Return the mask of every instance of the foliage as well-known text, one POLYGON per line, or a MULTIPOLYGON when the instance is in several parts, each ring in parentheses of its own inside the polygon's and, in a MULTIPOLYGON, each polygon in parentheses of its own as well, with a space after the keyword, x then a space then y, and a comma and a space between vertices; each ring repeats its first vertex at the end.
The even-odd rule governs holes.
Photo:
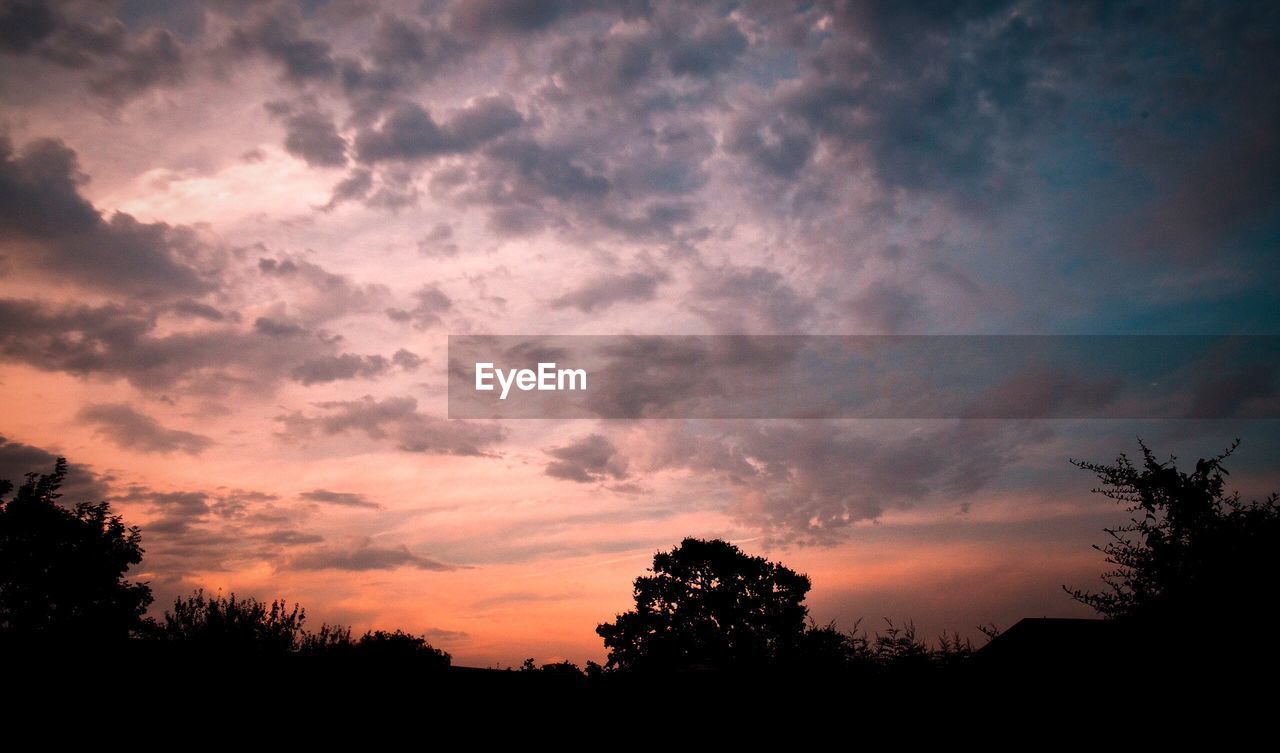
POLYGON ((671 551, 655 554, 650 576, 637 577, 634 587, 635 610, 618 615, 615 622, 602 624, 596 629, 609 651, 608 666, 614 668, 656 670, 760 666, 770 664, 795 651, 804 634, 807 609, 802 603, 810 587, 809 579, 779 564, 748 555, 726 541, 688 538, 671 551))
POLYGON ((52 473, 45 475, 30 474, 11 500, 2 499, 14 488, 9 481, 0 480, 0 635, 9 640, 93 643, 124 640, 144 627, 143 614, 153 599, 147 583, 131 583, 123 577, 130 567, 140 563, 143 553, 139 528, 126 526, 118 515, 113 515, 108 502, 83 502, 69 508, 58 503, 59 489, 67 473, 66 459, 58 458, 52 473))
POLYGON ((433 647, 423 638, 398 629, 393 631, 373 630, 354 640, 349 627, 322 624, 315 632, 305 630, 306 611, 296 603, 290 608, 282 598, 266 603, 253 598, 239 599, 235 594, 208 596, 201 590, 188 597, 176 600, 171 610, 167 611, 159 628, 160 638, 198 650, 238 654, 268 654, 281 655, 292 653, 315 656, 344 656, 376 661, 389 660, 401 661, 410 660, 417 666, 449 667, 451 660, 450 654, 433 647))
POLYGON ((1142 459, 1137 465, 1122 453, 1112 465, 1072 461, 1078 467, 1096 473, 1103 486, 1094 491, 1125 504, 1132 516, 1127 524, 1106 530, 1111 540, 1100 549, 1114 568, 1102 577, 1107 588, 1100 592, 1066 589, 1071 596, 1110 618, 1138 618, 1173 625, 1202 622, 1227 613, 1242 618, 1269 608, 1263 595, 1272 593, 1280 557, 1280 510, 1275 493, 1262 502, 1243 503, 1237 493, 1225 493, 1223 461, 1238 447, 1238 441, 1217 456, 1199 460, 1190 474, 1178 470, 1175 457, 1160 463, 1146 445, 1139 441, 1142 459))
POLYGON ((431 646, 424 638, 397 629, 393 631, 378 630, 366 632, 353 646, 356 654, 367 659, 413 661, 418 666, 426 664, 439 668, 447 668, 451 662, 451 656, 446 652, 431 646))
POLYGON ((165 613, 161 630, 164 639, 202 648, 236 652, 247 651, 275 654, 287 653, 306 645, 306 635, 304 630, 305 612, 297 603, 290 609, 281 598, 267 604, 251 597, 240 599, 233 593, 228 596, 206 596, 202 589, 188 597, 176 599, 171 609, 165 613))

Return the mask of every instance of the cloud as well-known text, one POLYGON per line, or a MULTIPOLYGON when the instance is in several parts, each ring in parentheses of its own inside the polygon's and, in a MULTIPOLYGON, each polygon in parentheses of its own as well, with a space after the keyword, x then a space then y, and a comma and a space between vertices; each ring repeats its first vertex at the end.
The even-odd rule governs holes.
POLYGON ((359 284, 346 275, 333 273, 299 255, 283 255, 277 258, 261 257, 258 261, 258 269, 263 278, 275 281, 293 294, 290 308, 297 311, 299 316, 310 326, 348 315, 376 311, 383 305, 388 293, 387 287, 379 284, 359 284))
POLYGON ((286 569, 301 570, 340 570, 357 572, 380 570, 389 570, 406 567, 429 571, 452 571, 457 567, 414 554, 406 546, 394 547, 375 546, 370 540, 366 539, 348 547, 320 547, 302 552, 289 558, 283 565, 286 569))
POLYGON ((814 311, 813 303, 800 296, 781 273, 758 266, 747 267, 725 266, 702 271, 694 285, 690 307, 714 323, 726 333, 792 333, 800 331, 801 325, 814 311))
POLYGON ((680 468, 727 483, 736 492, 729 512, 747 524, 759 527, 776 540, 829 544, 840 540, 854 523, 880 518, 887 510, 963 500, 991 483, 1026 450, 1047 442, 1054 432, 1037 422, 950 421, 933 428, 895 432, 903 423, 876 423, 879 430, 870 435, 859 422, 804 421, 727 422, 715 427, 686 422, 657 433, 650 448, 636 447, 633 465, 639 473, 680 468))
POLYGON ((206 247, 192 229, 139 221, 127 213, 116 213, 107 219, 79 193, 85 178, 80 172, 76 153, 58 140, 40 138, 15 151, 8 138, 0 135, 0 240, 8 241, 21 262, 52 279, 68 279, 90 289, 152 299, 176 297, 207 292, 215 288, 209 265, 218 261, 214 250, 206 247))
POLYGON ((460 0, 450 10, 451 26, 454 30, 473 36, 482 37, 492 34, 527 34, 547 29, 560 20, 591 9, 595 2, 572 2, 568 0, 516 0, 512 2, 502 2, 498 0, 460 0))
POLYGON ((190 53, 180 38, 167 29, 151 27, 132 35, 120 20, 75 7, 65 8, 59 3, 6 0, 0 7, 0 52, 16 55, 35 56, 63 68, 84 72, 88 90, 112 103, 119 104, 153 87, 177 85, 186 79, 190 53), (66 9, 74 10, 75 17, 65 14, 66 9))
POLYGON ((347 492, 336 492, 324 489, 316 489, 304 492, 299 495, 302 499, 323 504, 347 507, 375 509, 383 509, 381 505, 360 494, 347 492))
POLYGON ((556 459, 546 466, 545 473, 553 477, 585 483, 600 481, 609 478, 620 480, 627 478, 627 459, 619 453, 612 443, 605 437, 597 434, 593 434, 581 438, 566 446, 547 449, 546 453, 556 459))
POLYGON ((380 355, 364 356, 348 353, 335 356, 326 356, 305 360, 291 371, 291 378, 307 386, 351 379, 372 379, 390 372, 393 366, 408 371, 416 370, 424 361, 416 354, 405 349, 399 349, 389 359, 380 355))
MULTIPOLYGON (((47 474, 53 470, 58 456, 53 452, 34 446, 12 441, 0 435, 0 480, 11 481, 16 488, 22 484, 27 473, 47 474)), ((99 476, 84 465, 69 462, 67 473, 61 492, 63 502, 67 504, 102 501, 109 493, 108 478, 99 476)))
POLYGON ((640 302, 652 300, 656 295, 657 287, 670 279, 668 274, 659 270, 647 272, 634 272, 617 275, 603 275, 588 280, 578 288, 552 300, 552 308, 563 308, 572 307, 588 313, 607 308, 619 302, 640 302))
POLYGON ((308 37, 299 31, 303 24, 296 9, 288 4, 258 9, 249 21, 234 27, 227 41, 228 49, 235 55, 250 53, 263 55, 279 65, 286 80, 296 84, 332 78, 338 69, 330 44, 320 39, 308 37))
POLYGON ((735 23, 727 20, 717 20, 707 24, 696 32, 678 40, 669 51, 669 65, 672 73, 678 75, 707 76, 731 67, 747 47, 747 39, 735 23))
POLYGON ((318 414, 309 415, 296 411, 278 416, 282 438, 300 442, 316 435, 333 436, 355 431, 377 441, 391 441, 399 450, 429 454, 468 455, 484 455, 486 449, 499 441, 504 433, 498 426, 446 420, 417 412, 417 400, 411 397, 394 397, 377 400, 369 395, 359 400, 322 402, 315 405, 321 410, 318 414))
POLYGON ((291 373, 293 379, 305 385, 310 385, 359 378, 369 379, 387 373, 392 363, 380 355, 366 356, 347 353, 341 355, 310 359, 295 367, 291 373))
POLYGON ((439 125, 427 111, 415 103, 404 103, 397 107, 375 128, 363 131, 355 137, 356 156, 362 163, 369 164, 391 160, 412 161, 471 151, 488 141, 521 126, 523 119, 510 98, 501 94, 480 98, 453 113, 445 123, 439 125))
POLYGON ((0 299, 0 358, 27 364, 41 370, 122 378, 140 387, 168 389, 180 385, 195 392, 223 392, 252 385, 269 388, 287 377, 300 362, 334 352, 335 344, 304 333, 302 326, 261 316, 248 331, 235 323, 196 330, 159 333, 155 314, 145 308, 111 304, 99 306, 54 305, 36 301, 0 299))
POLYGON ((461 248, 454 240, 454 234, 452 226, 447 223, 442 222, 436 224, 425 236, 418 241, 418 250, 423 256, 440 258, 457 256, 461 248))
POLYGON ((883 281, 878 281, 856 296, 852 303, 852 309, 856 315, 880 333, 896 333, 905 330, 920 310, 921 301, 919 296, 899 285, 883 281))
POLYGON ((442 316, 452 308, 452 299, 434 285, 424 285, 412 294, 417 303, 410 309, 388 308, 385 313, 393 321, 410 323, 417 329, 426 329, 444 324, 442 316))
POLYGON ((423 635, 428 641, 434 644, 442 644, 446 645, 460 643, 470 640, 470 634, 464 631, 444 629, 444 628, 431 627, 424 630, 423 635))
POLYGON ((15 0, 3 4, 0 8, 0 49, 15 53, 26 53, 51 36, 58 28, 61 20, 55 10, 48 3, 31 0, 15 0))
POLYGON ((332 117, 314 109, 298 109, 286 103, 272 102, 267 105, 269 112, 283 119, 286 130, 284 145, 287 152, 302 159, 311 167, 341 167, 347 164, 347 141, 339 134, 332 117))
POLYGON ((84 406, 77 414, 79 419, 93 425, 97 434, 121 447, 149 453, 161 453, 182 452, 194 455, 199 454, 214 444, 213 440, 203 435, 164 427, 153 418, 136 410, 127 404, 92 404, 84 406))
POLYGON ((109 500, 114 504, 132 506, 128 517, 132 523, 144 511, 151 515, 141 521, 146 551, 144 567, 160 576, 153 586, 187 589, 184 578, 198 572, 225 571, 247 560, 278 564, 285 562, 295 547, 317 544, 323 541, 322 537, 301 527, 302 520, 312 512, 301 505, 280 505, 277 495, 257 491, 231 488, 162 490, 136 484, 125 487, 109 500))
POLYGON ((307 334, 307 329, 301 325, 268 317, 258 317, 254 322, 254 327, 256 331, 272 338, 285 338, 301 336, 307 334))

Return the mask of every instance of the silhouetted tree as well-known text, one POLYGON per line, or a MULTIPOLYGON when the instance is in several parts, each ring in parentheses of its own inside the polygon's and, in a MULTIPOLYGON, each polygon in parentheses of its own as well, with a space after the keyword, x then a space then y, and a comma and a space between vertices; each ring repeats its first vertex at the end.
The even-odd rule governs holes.
POLYGON ((367 659, 405 661, 412 662, 416 668, 428 668, 445 669, 451 665, 451 656, 446 652, 431 646, 424 638, 398 629, 394 631, 384 631, 380 630, 366 632, 354 645, 356 655, 367 659))
POLYGON ((672 551, 655 554, 650 576, 637 577, 634 588, 635 610, 618 615, 615 622, 598 625, 597 632, 604 640, 610 668, 649 670, 695 668, 738 668, 773 664, 795 652, 805 633, 807 610, 802 602, 810 588, 810 579, 776 563, 748 555, 727 541, 687 538, 672 551))
POLYGON ((239 598, 235 594, 210 596, 199 590, 190 596, 176 600, 157 628, 158 636, 163 640, 200 652, 243 655, 275 655, 298 654, 306 656, 342 657, 376 664, 403 663, 417 669, 444 669, 450 666, 451 658, 448 653, 431 646, 426 639, 398 629, 393 631, 369 631, 355 640, 349 627, 322 624, 315 632, 306 630, 306 610, 295 603, 291 608, 282 598, 266 603, 253 598, 239 598))
POLYGON ((857 633, 858 624, 849 632, 841 631, 834 622, 820 626, 811 621, 792 654, 786 658, 787 664, 796 669, 807 672, 834 672, 849 669, 870 663, 872 656, 869 642, 865 633, 857 633))
POLYGON ((269 654, 282 654, 304 647, 306 635, 304 631, 305 611, 296 604, 290 609, 283 600, 277 599, 268 604, 253 598, 238 599, 235 594, 207 597, 202 589, 188 597, 176 599, 171 609, 165 612, 161 629, 164 640, 181 642, 191 647, 209 651, 250 652, 269 654))
POLYGON ((1258 618, 1270 611, 1280 568, 1280 510, 1275 493, 1262 502, 1241 503, 1238 493, 1225 493, 1223 461, 1238 447, 1238 440, 1220 455, 1198 461, 1190 474, 1177 470, 1174 457, 1159 463, 1146 445, 1139 441, 1143 459, 1136 465, 1122 453, 1112 465, 1072 461, 1076 466, 1095 473, 1104 485, 1095 491, 1127 505, 1132 515, 1130 523, 1106 531, 1112 540, 1100 548, 1114 568, 1102 577, 1108 588, 1100 593, 1066 588, 1070 595, 1110 618, 1132 618, 1165 625, 1191 627, 1229 616, 1234 620, 1258 618))
POLYGON ((53 472, 46 475, 28 474, 12 500, 3 499, 13 488, 11 481, 0 480, 0 636, 9 641, 48 641, 81 645, 124 640, 144 626, 143 614, 153 599, 148 584, 125 581, 127 569, 141 561, 140 530, 125 525, 106 502, 82 502, 70 508, 58 504, 60 487, 67 473, 67 461, 58 457, 53 472))

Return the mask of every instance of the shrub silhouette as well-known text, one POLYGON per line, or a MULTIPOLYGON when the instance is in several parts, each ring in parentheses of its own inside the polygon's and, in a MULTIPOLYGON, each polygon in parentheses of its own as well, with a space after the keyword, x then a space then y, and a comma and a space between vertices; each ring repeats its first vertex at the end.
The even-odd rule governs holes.
POLYGON ((189 597, 176 599, 171 609, 165 612, 160 628, 163 640, 181 642, 190 647, 213 651, 283 654, 302 648, 306 637, 304 630, 305 612, 297 603, 290 609, 284 601, 279 599, 266 603, 253 598, 238 599, 234 593, 225 597, 220 594, 212 597, 199 590, 189 597))
POLYGON ((126 526, 118 515, 113 515, 108 502, 82 502, 70 508, 58 504, 60 487, 68 470, 66 460, 58 457, 52 473, 46 475, 28 474, 12 500, 3 499, 14 488, 11 482, 0 479, 0 638, 13 643, 47 642, 80 645, 124 641, 146 626, 142 616, 153 599, 148 584, 125 581, 127 569, 141 561, 143 552, 139 528, 126 526))
POLYGON ((451 665, 451 655, 444 651, 433 647, 424 638, 397 629, 393 631, 378 630, 366 632, 361 638, 352 645, 355 654, 365 659, 379 660, 411 661, 419 669, 444 669, 451 665))
POLYGON ((273 656, 281 656, 290 654, 345 658, 378 664, 393 662, 411 662, 417 669, 448 668, 451 662, 450 654, 430 645, 426 639, 398 629, 393 631, 371 630, 355 640, 349 627, 322 624, 316 632, 305 630, 306 610, 296 604, 291 607, 281 598, 266 603, 253 598, 239 598, 235 594, 208 596, 199 589, 193 595, 176 600, 157 628, 159 639, 202 653, 273 656))
POLYGON ((796 652, 805 634, 807 609, 802 603, 811 586, 808 578, 774 562, 747 555, 726 541, 686 538, 673 551, 656 553, 650 575, 636 578, 634 587, 635 609, 616 616, 615 622, 596 627, 608 650, 608 667, 629 670, 663 670, 699 668, 737 668, 775 664, 796 652))
POLYGON ((1127 505, 1132 515, 1130 523, 1105 531, 1112 539, 1100 549, 1115 568, 1102 576, 1107 588, 1099 593, 1067 588, 1069 595, 1109 618, 1127 619, 1179 630, 1198 631, 1227 615, 1240 624, 1262 625, 1269 610, 1276 577, 1280 572, 1280 506, 1274 493, 1262 502, 1241 502, 1238 493, 1225 493, 1223 462, 1238 447, 1238 440, 1220 454, 1197 462, 1191 474, 1177 470, 1175 457, 1159 463, 1148 447, 1139 440, 1142 458, 1137 465, 1122 453, 1112 465, 1072 461, 1075 466, 1096 473, 1103 486, 1095 491, 1127 505))

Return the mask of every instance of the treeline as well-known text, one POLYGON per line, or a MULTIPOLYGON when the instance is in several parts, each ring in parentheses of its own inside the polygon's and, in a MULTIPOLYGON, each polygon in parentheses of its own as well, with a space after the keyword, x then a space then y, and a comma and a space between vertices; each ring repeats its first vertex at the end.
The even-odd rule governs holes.
MULTIPOLYGON (((125 524, 106 502, 63 505, 58 497, 68 464, 60 458, 50 474, 29 474, 19 488, 0 480, 0 650, 9 658, 71 652, 146 659, 288 659, 295 666, 393 666, 440 673, 451 668, 451 655, 410 632, 373 630, 357 636, 347 627, 324 624, 310 630, 302 606, 199 591, 177 600, 158 619, 146 616, 154 598, 148 585, 127 580, 128 569, 142 561, 141 530, 125 524)), ((997 635, 993 626, 979 630, 1003 645, 1003 656, 1017 656, 1020 641, 1041 640, 1033 649, 1073 671, 1088 668, 1088 654, 1112 661, 1119 642, 1143 672, 1191 666, 1275 667, 1276 650, 1265 641, 1280 564, 1280 499, 1246 502, 1224 490, 1225 461, 1236 445, 1184 472, 1142 446, 1137 463, 1122 454, 1114 464, 1075 463, 1102 480, 1101 493, 1126 505, 1131 522, 1108 531, 1110 542, 1098 548, 1112 565, 1100 593, 1068 588, 1067 594, 1097 610, 1115 630, 1090 632, 1110 643, 1094 645, 1058 632, 1051 646, 1025 630, 1017 642, 997 635), (1213 640, 1225 618, 1233 623, 1232 641, 1213 640), (1064 649, 1063 640, 1078 641, 1076 654, 1064 649)), ((634 607, 595 629, 608 653, 606 662, 538 664, 531 659, 501 675, 586 683, 602 678, 799 673, 812 675, 880 677, 960 676, 982 656, 966 637, 945 633, 933 643, 921 638, 912 623, 887 623, 874 631, 813 624, 804 601, 811 587, 809 578, 776 562, 748 555, 727 541, 687 538, 670 550, 656 553, 649 571, 634 580, 634 607)))

